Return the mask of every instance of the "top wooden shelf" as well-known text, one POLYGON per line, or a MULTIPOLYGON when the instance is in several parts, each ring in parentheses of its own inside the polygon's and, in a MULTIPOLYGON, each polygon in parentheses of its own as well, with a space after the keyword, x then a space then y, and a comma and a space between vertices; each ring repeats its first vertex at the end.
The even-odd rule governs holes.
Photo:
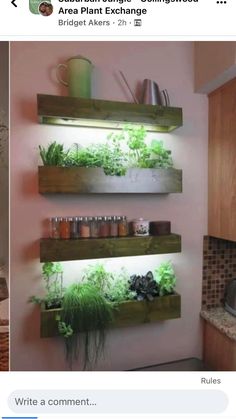
POLYGON ((171 132, 182 125, 182 108, 136 104, 132 103, 92 99, 88 99, 53 95, 38 94, 37 98, 38 114, 39 122, 43 124, 74 126, 84 126, 110 128, 121 128, 128 123, 143 125, 148 131, 165 132, 171 132))

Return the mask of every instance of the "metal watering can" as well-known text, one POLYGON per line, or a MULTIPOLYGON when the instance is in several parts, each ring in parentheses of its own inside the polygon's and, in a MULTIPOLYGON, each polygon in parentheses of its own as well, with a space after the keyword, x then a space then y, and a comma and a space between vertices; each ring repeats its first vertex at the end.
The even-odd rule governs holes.
POLYGON ((170 101, 168 93, 169 92, 165 89, 161 91, 160 90, 157 83, 156 82, 149 79, 145 79, 143 82, 140 103, 145 104, 153 105, 166 106, 170 106, 170 101))

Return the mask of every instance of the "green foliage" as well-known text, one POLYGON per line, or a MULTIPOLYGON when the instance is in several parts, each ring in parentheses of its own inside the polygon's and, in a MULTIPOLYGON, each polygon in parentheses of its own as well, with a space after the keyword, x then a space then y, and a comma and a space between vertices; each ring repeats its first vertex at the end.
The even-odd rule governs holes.
POLYGON ((155 161, 155 167, 161 167, 166 168, 173 167, 173 161, 171 156, 171 152, 170 150, 166 150, 163 145, 163 141, 152 140, 150 148, 151 154, 152 155, 154 156, 153 161, 155 161))
POLYGON ((60 307, 63 296, 64 289, 63 288, 63 272, 62 265, 59 263, 47 262, 42 265, 42 275, 44 280, 46 295, 42 298, 35 296, 30 297, 29 301, 33 303, 38 304, 45 303, 46 307, 49 308, 56 307, 60 307))
POLYGON ((108 289, 110 288, 110 284, 112 283, 113 279, 113 274, 109 272, 105 269, 104 265, 100 263, 98 263, 94 265, 90 265, 85 269, 84 274, 82 280, 97 288, 100 293, 106 294, 108 289))
POLYGON ((164 262, 160 264, 160 265, 154 272, 154 277, 158 285, 159 289, 159 295, 161 296, 173 293, 176 283, 176 278, 174 270, 171 262, 169 260, 168 262, 164 262))
POLYGON ((56 320, 58 323, 58 330, 61 336, 65 337, 63 338, 68 338, 72 336, 73 334, 74 333, 72 328, 71 325, 67 325, 65 322, 61 321, 61 318, 58 314, 58 316, 56 316, 56 320))
POLYGON ((130 288, 129 280, 130 278, 128 272, 124 269, 126 268, 122 268, 120 272, 113 275, 113 280, 110 282, 109 287, 106 294, 106 298, 107 298, 112 302, 116 304, 117 304, 123 301, 132 300, 135 298, 135 292, 131 291, 130 288))
POLYGON ((47 148, 44 147, 39 145, 40 154, 42 161, 45 166, 64 166, 64 162, 67 154, 68 153, 64 151, 64 147, 62 144, 58 144, 55 140, 47 146, 47 148))
POLYGON ((118 144, 114 142, 110 143, 100 144, 92 144, 88 147, 84 148, 79 147, 78 145, 74 145, 72 149, 69 152, 65 160, 65 166, 90 167, 102 167, 106 175, 118 175, 116 176, 124 175, 126 170, 123 165, 124 155, 120 148, 118 144))
POLYGON ((84 351, 84 370, 87 366, 91 366, 95 364, 99 356, 103 353, 105 341, 106 329, 112 321, 112 306, 98 290, 98 288, 88 283, 76 283, 69 286, 65 292, 62 304, 62 314, 61 316, 59 332, 61 331, 63 335, 67 334, 65 341, 67 359, 71 366, 74 359, 78 357, 79 337, 80 335, 80 344, 83 345, 84 351), (69 337, 67 332, 69 327, 69 337), (72 329, 73 334, 70 333, 72 329))
POLYGON ((92 145, 88 147, 84 148, 80 147, 78 144, 74 144, 72 148, 69 151, 66 157, 65 161, 65 165, 67 166, 88 167, 86 168, 93 167, 102 167, 102 159, 101 152, 99 148, 101 146, 97 145, 92 145))
POLYGON ((121 271, 117 273, 112 273, 106 270, 103 264, 97 263, 98 264, 88 266, 84 272, 83 281, 88 283, 92 285, 97 288, 99 292, 103 294, 105 298, 114 303, 120 303, 118 302, 134 299, 135 295, 130 289, 129 282, 129 275, 127 271, 123 268, 121 268, 121 271))
POLYGON ((115 133, 113 132, 109 134, 104 144, 92 144, 87 147, 81 147, 77 144, 67 151, 65 151, 63 146, 55 142, 50 144, 47 149, 39 146, 41 157, 44 165, 70 166, 85 167, 92 167, 103 168, 106 175, 114 176, 122 176, 126 174, 127 169, 131 167, 144 168, 165 168, 172 167, 173 164, 170 151, 165 149, 162 141, 153 140, 150 146, 146 142, 147 132, 143 126, 138 127, 134 126, 126 126, 121 132, 115 133))

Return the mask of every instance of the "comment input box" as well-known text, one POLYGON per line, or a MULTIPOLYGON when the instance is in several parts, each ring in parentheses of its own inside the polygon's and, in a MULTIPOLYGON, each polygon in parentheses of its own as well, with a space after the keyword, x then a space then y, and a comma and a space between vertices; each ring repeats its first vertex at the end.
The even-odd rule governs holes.
POLYGON ((228 405, 228 399, 225 393, 219 390, 115 390, 42 390, 17 390, 10 394, 8 401, 8 405, 13 412, 23 414, 37 414, 41 413, 54 414, 74 413, 91 414, 186 414, 219 414, 225 411, 228 405))

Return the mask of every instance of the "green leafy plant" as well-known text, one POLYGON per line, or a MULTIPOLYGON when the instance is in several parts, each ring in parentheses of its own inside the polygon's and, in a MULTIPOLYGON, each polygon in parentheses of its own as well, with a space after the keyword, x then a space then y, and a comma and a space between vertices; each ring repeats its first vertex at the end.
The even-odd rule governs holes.
POLYGON ((160 264, 160 265, 154 272, 154 277, 158 285, 159 289, 159 295, 162 296, 173 293, 176 283, 176 278, 174 270, 171 262, 169 260, 168 262, 164 262, 160 264))
POLYGON ((126 174, 127 169, 132 167, 141 168, 166 168, 174 166, 171 156, 171 151, 165 149, 162 141, 153 140, 149 146, 146 141, 147 133, 143 126, 138 127, 134 126, 126 126, 121 132, 115 133, 113 132, 109 134, 104 144, 92 144, 87 147, 81 147, 77 144, 67 151, 64 150, 64 146, 55 142, 52 143, 46 148, 39 146, 41 157, 44 165, 68 166, 87 167, 92 167, 103 168, 105 174, 112 176, 122 176, 126 174))
POLYGON ((68 152, 65 152, 64 147, 63 145, 58 143, 55 141, 51 143, 46 147, 40 146, 39 144, 39 148, 40 154, 42 161, 45 166, 64 166, 66 156, 68 152))
POLYGON ((107 298, 116 305, 124 301, 131 300, 135 299, 135 294, 130 288, 129 280, 130 278, 128 272, 124 269, 126 268, 121 268, 121 270, 119 273, 113 274, 113 279, 114 280, 110 281, 109 287, 106 294, 106 298, 107 298))
POLYGON ((112 306, 97 289, 94 285, 87 283, 76 283, 71 285, 66 289, 62 303, 62 314, 59 323, 59 332, 65 337, 66 357, 71 366, 74 359, 78 358, 78 342, 84 346, 84 370, 88 366, 94 365, 103 352, 105 343, 106 330, 112 321, 112 306))
POLYGON ((171 151, 164 148, 163 141, 152 140, 150 148, 151 154, 152 157, 153 155, 153 160, 155 163, 155 167, 161 167, 166 168, 173 167, 173 161, 171 155, 171 151))
POLYGON ((46 308, 56 308, 61 306, 63 295, 64 290, 63 285, 63 272, 62 265, 59 263, 47 262, 42 265, 42 275, 44 280, 46 295, 42 298, 35 296, 30 297, 30 302, 38 304, 45 303, 46 308))
POLYGON ((100 292, 104 295, 107 294, 108 290, 109 289, 114 278, 113 274, 109 272, 106 270, 104 265, 100 263, 98 263, 93 265, 89 265, 85 270, 83 275, 82 280, 97 288, 99 292, 100 292))

